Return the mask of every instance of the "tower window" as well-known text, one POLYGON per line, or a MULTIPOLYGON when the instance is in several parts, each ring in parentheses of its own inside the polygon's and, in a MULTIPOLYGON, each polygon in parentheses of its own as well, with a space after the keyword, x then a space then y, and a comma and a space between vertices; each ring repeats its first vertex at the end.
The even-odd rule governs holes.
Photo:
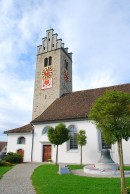
POLYGON ((50 37, 48 40, 50 41, 50 37))
POLYGON ((44 49, 45 51, 45 46, 44 49))
POLYGON ((48 58, 45 58, 44 61, 44 67, 47 67, 48 63, 48 58))
POLYGON ((65 59, 65 69, 68 70, 68 63, 65 59))
POLYGON ((53 46, 54 48, 54 43, 53 46))
POLYGON ((52 64, 52 57, 50 55, 49 60, 49 66, 53 65, 52 64))

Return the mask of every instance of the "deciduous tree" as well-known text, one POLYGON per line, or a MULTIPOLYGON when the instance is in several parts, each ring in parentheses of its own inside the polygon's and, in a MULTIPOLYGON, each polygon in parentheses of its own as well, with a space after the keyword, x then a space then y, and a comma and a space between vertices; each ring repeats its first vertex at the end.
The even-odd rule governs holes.
POLYGON ((106 91, 102 96, 97 99, 89 113, 89 119, 94 120, 96 123, 97 128, 100 130, 103 136, 105 142, 109 144, 113 144, 117 142, 118 150, 119 161, 121 177, 121 194, 125 194, 125 186, 124 171, 123 156, 122 143, 122 139, 128 140, 130 136, 130 94, 124 92, 111 90, 113 91, 106 91))
POLYGON ((77 143, 80 145, 81 151, 80 163, 82 166, 82 146, 86 145, 87 141, 86 140, 87 136, 86 138, 85 130, 80 130, 78 134, 77 135, 77 143))
POLYGON ((48 135, 49 141, 53 144, 57 146, 56 155, 56 164, 58 164, 58 146, 65 142, 69 139, 69 131, 64 124, 63 125, 62 123, 58 125, 54 128, 52 127, 48 129, 48 135))

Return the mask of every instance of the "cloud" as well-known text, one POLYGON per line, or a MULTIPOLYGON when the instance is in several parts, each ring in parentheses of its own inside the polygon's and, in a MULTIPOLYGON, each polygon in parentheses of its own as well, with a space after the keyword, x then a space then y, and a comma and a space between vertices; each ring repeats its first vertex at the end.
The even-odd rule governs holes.
POLYGON ((0 117, 1 122, 0 127, 1 132, 5 130, 17 127, 25 124, 31 120, 33 95, 33 90, 35 74, 36 55, 37 45, 41 44, 42 39, 45 35, 46 30, 51 26, 63 41, 66 47, 69 47, 69 52, 73 52, 73 86, 74 90, 78 90, 105 86, 130 82, 129 71, 130 73, 130 64, 129 66, 130 57, 129 53, 130 49, 130 40, 129 36, 130 32, 130 2, 127 0, 125 2, 116 0, 115 1, 93 0, 83 0, 79 1, 69 0, 63 1, 57 0, 54 2, 51 0, 12 1, 2 0, 0 2, 0 53, 0 106, 1 110, 0 117))

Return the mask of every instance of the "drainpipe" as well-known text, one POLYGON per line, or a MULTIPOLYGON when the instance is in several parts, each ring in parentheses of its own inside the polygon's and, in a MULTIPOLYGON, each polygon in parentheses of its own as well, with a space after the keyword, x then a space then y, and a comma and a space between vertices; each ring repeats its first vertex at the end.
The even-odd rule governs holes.
POLYGON ((33 124, 31 124, 32 126, 32 142, 31 155, 31 162, 33 162, 33 152, 34 140, 34 128, 33 124))

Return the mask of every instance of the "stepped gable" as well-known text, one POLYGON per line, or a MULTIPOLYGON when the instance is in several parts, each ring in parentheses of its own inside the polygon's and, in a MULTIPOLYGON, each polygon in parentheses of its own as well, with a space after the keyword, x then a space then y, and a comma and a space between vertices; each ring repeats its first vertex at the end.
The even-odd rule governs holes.
POLYGON ((31 122, 32 123, 46 122, 55 121, 65 120, 74 119, 80 119, 87 118, 87 116, 92 105, 96 99, 100 96, 107 90, 117 90, 130 93, 130 84, 122 84, 124 85, 119 85, 101 88, 86 90, 74 92, 67 94, 55 100, 43 113, 31 122))
POLYGON ((28 125, 25 125, 21 127, 9 130, 4 132, 5 134, 12 133, 25 133, 32 132, 32 125, 30 124, 26 124, 28 125))

